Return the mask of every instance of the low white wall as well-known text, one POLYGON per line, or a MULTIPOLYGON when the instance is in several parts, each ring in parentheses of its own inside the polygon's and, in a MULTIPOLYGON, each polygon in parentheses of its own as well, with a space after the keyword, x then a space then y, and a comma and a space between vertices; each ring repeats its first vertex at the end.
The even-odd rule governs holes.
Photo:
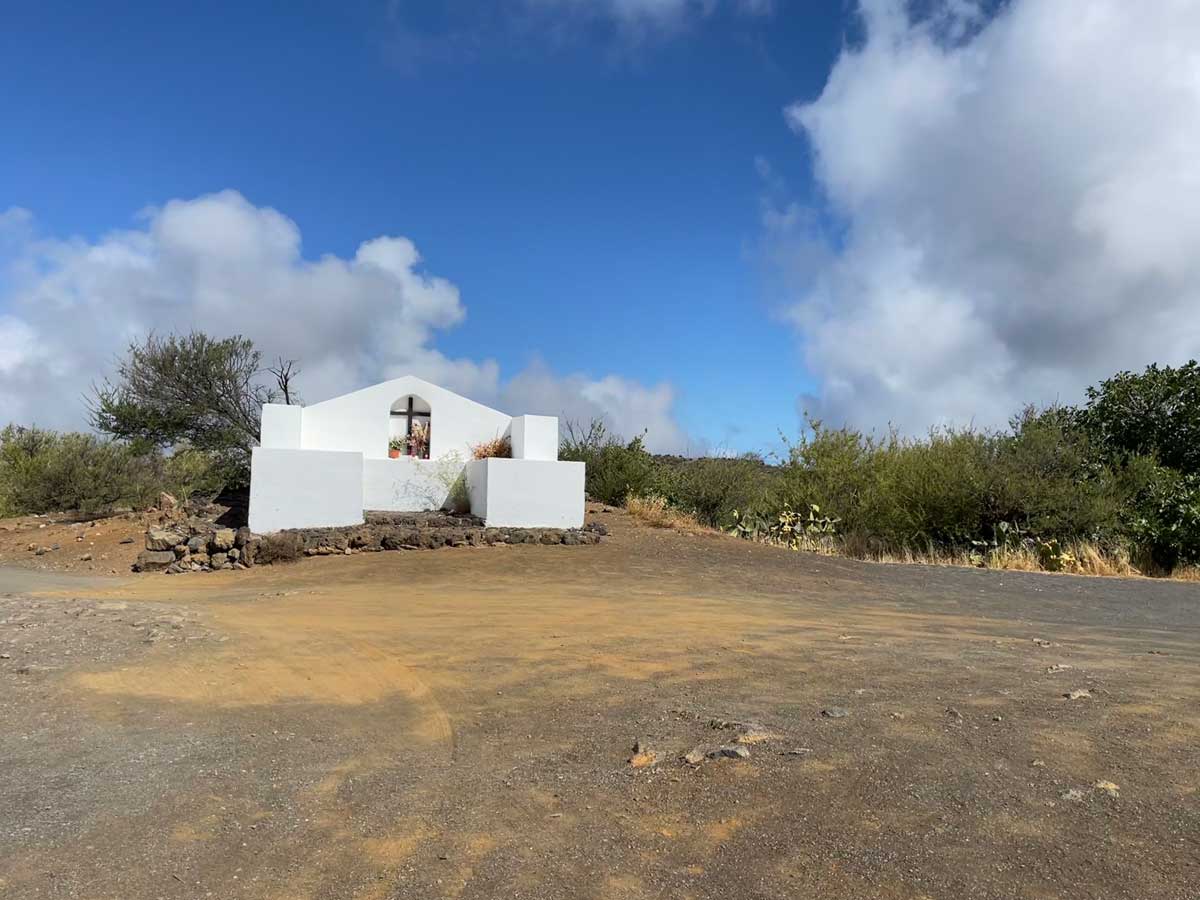
POLYGON ((559 444, 558 418, 550 416, 525 415, 512 418, 511 434, 512 458, 538 460, 557 460, 559 444))
POLYGON ((330 527, 363 523, 363 459, 360 453, 348 452, 299 450, 259 447, 252 451, 249 527, 256 533, 268 533, 287 528, 310 527, 330 527))
POLYGON ((467 463, 465 470, 470 507, 470 512, 487 522, 487 480, 488 468, 487 464, 489 460, 485 458, 481 460, 472 460, 467 463))
POLYGON ((489 458, 468 463, 467 474, 472 513, 484 519, 486 525, 498 527, 549 527, 566 528, 581 527, 584 521, 584 463, 543 460, 489 458))
POLYGON ((301 441, 303 408, 295 405, 275 404, 264 404, 262 408, 260 432, 260 446, 272 448, 301 449, 301 441))
POLYGON ((431 460, 402 457, 395 459, 364 459, 362 492, 364 509, 371 510, 406 512, 439 509, 445 505, 453 482, 462 472, 464 465, 460 458, 451 457, 431 460))

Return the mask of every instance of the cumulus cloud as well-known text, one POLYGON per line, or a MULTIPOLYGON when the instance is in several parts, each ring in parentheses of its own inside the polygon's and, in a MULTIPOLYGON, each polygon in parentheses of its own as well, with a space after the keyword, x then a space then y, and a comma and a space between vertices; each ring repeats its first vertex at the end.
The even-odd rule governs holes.
POLYGON ((104 377, 126 345, 150 332, 202 330, 217 337, 240 333, 252 338, 265 355, 300 359, 304 397, 316 401, 399 374, 414 373, 486 403, 501 404, 512 411, 606 417, 618 429, 632 432, 648 426, 655 446, 674 450, 683 438, 672 416, 673 393, 668 386, 648 387, 612 376, 594 380, 578 374, 559 378, 539 364, 505 382, 494 359, 449 358, 434 347, 436 334, 461 322, 466 314, 458 289, 449 280, 424 273, 416 246, 404 237, 379 237, 363 242, 352 257, 304 258, 297 224, 276 210, 255 206, 233 190, 142 211, 140 227, 113 232, 95 241, 38 238, 30 214, 12 209, 0 216, 0 420, 79 428, 87 419, 83 398, 92 383, 104 377))
POLYGON ((815 179, 827 205, 818 211, 775 202, 764 220, 774 257, 786 267, 792 294, 788 315, 798 328, 808 366, 821 387, 805 405, 830 419, 875 427, 889 421, 914 432, 936 422, 998 424, 1024 402, 1074 401, 1084 386, 1119 369, 1182 361, 1200 353, 1200 27, 1200 4, 1185 0, 1133 5, 1122 0, 1014 0, 989 19, 967 0, 937 3, 930 15, 915 19, 903 0, 862 0, 863 41, 842 51, 819 97, 787 107, 786 121, 811 144, 815 179))
POLYGON ((647 444, 653 450, 664 452, 701 451, 703 446, 691 443, 673 417, 675 390, 665 382, 650 387, 614 374, 596 380, 580 375, 560 377, 550 372, 541 362, 536 362, 505 384, 500 393, 500 404, 507 408, 524 410, 536 414, 559 415, 566 422, 574 422, 584 426, 593 419, 603 418, 615 434, 631 438, 645 431, 647 444))

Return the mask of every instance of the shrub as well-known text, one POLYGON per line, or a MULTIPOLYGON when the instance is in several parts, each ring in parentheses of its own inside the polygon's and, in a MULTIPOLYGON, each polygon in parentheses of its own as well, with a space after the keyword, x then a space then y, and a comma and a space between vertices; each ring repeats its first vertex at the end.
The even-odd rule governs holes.
POLYGON ((567 434, 561 442, 559 456, 562 460, 583 461, 586 465, 586 492, 593 498, 601 502, 619 506, 624 504, 628 497, 651 493, 656 473, 656 467, 653 458, 644 448, 642 435, 625 444, 608 432, 602 420, 593 420, 586 430, 573 423, 566 423, 567 434))
POLYGON ((1184 474, 1169 468, 1156 466, 1148 470, 1145 482, 1136 494, 1127 524, 1132 539, 1138 552, 1151 566, 1168 572, 1178 566, 1200 563, 1200 475, 1184 474))
POLYGON ((1121 528, 1121 512, 1129 493, 1124 487, 1120 472, 1101 462, 1087 432, 1075 426, 1073 410, 1056 407, 1041 411, 1028 407, 1011 421, 1011 434, 999 438, 991 485, 992 498, 991 521, 1019 524, 1022 529, 1046 537, 1065 539, 1078 537, 1093 541, 1112 542, 1121 528))
POLYGON ((653 479, 656 491, 673 506, 688 513, 707 526, 717 528, 730 525, 734 511, 761 507, 775 481, 775 471, 758 456, 746 455, 738 458, 710 458, 658 460, 658 470, 653 479))
POLYGON ((881 440, 850 429, 828 429, 818 422, 810 423, 811 433, 789 448, 775 497, 767 502, 767 513, 817 506, 841 521, 840 531, 858 545, 895 551, 994 545, 1001 531, 1049 540, 1115 540, 1120 530, 1120 510, 1128 493, 1118 472, 1094 461, 1085 436, 1054 411, 1038 412, 1029 408, 1014 420, 1010 432, 996 433, 950 429, 936 430, 920 441, 892 434, 881 440))
POLYGON ((509 437, 498 437, 491 440, 477 444, 472 447, 472 458, 478 460, 488 458, 512 458, 512 445, 509 437))
POLYGON ((0 432, 0 511, 8 515, 70 510, 93 513, 119 506, 142 508, 152 505, 160 492, 167 491, 182 499, 198 491, 213 491, 220 485, 207 454, 185 449, 167 456, 156 449, 102 439, 92 434, 68 433, 9 425, 0 432))

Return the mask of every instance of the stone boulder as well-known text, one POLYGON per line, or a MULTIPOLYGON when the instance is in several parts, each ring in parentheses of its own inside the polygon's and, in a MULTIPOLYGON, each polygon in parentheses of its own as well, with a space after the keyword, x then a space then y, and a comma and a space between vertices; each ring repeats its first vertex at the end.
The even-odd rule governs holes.
POLYGON ((221 528, 214 531, 210 544, 210 549, 214 551, 225 552, 235 547, 236 533, 234 529, 226 528, 221 528))
POLYGON ((148 549, 141 552, 134 564, 134 571, 153 571, 165 569, 176 562, 176 557, 172 548, 158 550, 148 549))
POLYGON ((147 531, 145 544, 147 551, 165 551, 172 550, 177 545, 186 541, 185 536, 173 530, 157 528, 153 528, 147 531))

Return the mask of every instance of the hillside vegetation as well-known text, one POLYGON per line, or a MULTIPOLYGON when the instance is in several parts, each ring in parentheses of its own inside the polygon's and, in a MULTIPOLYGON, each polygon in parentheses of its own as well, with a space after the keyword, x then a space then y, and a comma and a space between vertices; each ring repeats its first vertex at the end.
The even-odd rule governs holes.
MULTIPOLYGON (((1151 366, 1141 373, 1122 372, 1090 389, 1080 407, 1025 408, 1001 430, 936 429, 919 438, 830 427, 816 420, 777 457, 668 457, 649 454, 640 437, 625 440, 609 433, 601 421, 565 427, 560 456, 587 463, 587 492, 601 502, 627 506, 646 522, 679 530, 723 529, 751 539, 875 559, 923 560, 1102 573, 1187 574, 1200 564, 1200 368, 1194 360, 1178 368, 1151 366)), ((295 363, 282 360, 267 369, 251 343, 240 336, 219 341, 194 333, 134 342, 118 368, 118 381, 98 388, 92 404, 93 423, 103 436, 10 425, 0 432, 0 516, 66 510, 94 513, 120 507, 145 507, 164 490, 181 497, 244 487, 262 402, 295 398, 295 363)))
POLYGON ((664 507, 711 527, 730 530, 745 537, 866 558, 967 562, 982 565, 1109 573, 1177 574, 1200 562, 1200 368, 1193 361, 1179 368, 1150 366, 1144 373, 1121 373, 1089 390, 1084 406, 1021 410, 1004 430, 938 429, 919 439, 891 432, 880 436, 810 421, 808 431, 775 460, 754 457, 686 459, 650 455, 639 438, 622 442, 600 424, 569 428, 560 455, 588 463, 587 490, 596 500, 619 505, 637 497, 633 512, 650 507, 661 522, 664 507))

